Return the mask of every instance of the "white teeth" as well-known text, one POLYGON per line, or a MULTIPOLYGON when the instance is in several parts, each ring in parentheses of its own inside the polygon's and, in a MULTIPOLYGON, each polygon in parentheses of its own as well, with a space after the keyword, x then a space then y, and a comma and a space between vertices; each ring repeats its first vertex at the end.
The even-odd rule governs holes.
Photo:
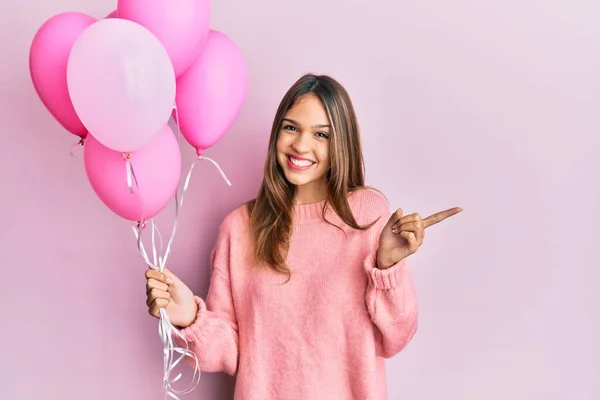
POLYGON ((300 167, 307 167, 313 164, 313 162, 306 160, 300 160, 290 157, 289 158, 292 163, 293 164, 300 167))

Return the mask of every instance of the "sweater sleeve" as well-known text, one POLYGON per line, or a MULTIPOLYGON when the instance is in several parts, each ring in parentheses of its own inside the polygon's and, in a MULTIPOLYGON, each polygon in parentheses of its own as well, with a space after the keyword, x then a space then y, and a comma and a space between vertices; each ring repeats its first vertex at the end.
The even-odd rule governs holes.
MULTIPOLYGON (((230 237, 228 227, 224 224, 221 228, 217 242, 211 254, 211 280, 206 301, 196 296, 199 311, 193 324, 181 330, 182 334, 188 342, 189 349, 198 357, 200 371, 206 372, 225 372, 230 375, 235 375, 238 363, 238 329, 231 289, 229 274, 230 237)), ((186 358, 188 364, 190 359, 186 358)))
POLYGON ((405 348, 414 336, 417 330, 418 322, 418 302, 409 265, 405 259, 387 269, 383 270, 377 267, 377 252, 379 244, 379 235, 389 219, 391 212, 387 202, 378 201, 375 205, 379 215, 379 220, 371 229, 372 234, 370 242, 372 246, 365 260, 365 270, 369 277, 366 295, 366 305, 372 321, 376 327, 377 349, 377 355, 386 358, 390 358, 397 354, 405 348))

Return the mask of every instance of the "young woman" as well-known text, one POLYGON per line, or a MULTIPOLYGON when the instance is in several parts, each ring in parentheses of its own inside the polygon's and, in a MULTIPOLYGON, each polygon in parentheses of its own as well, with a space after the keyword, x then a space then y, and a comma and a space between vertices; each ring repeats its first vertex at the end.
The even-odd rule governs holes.
POLYGON ((200 370, 208 372, 223 371, 236 377, 235 400, 339 400, 386 399, 384 360, 398 354, 411 340, 417 329, 417 300, 406 258, 417 250, 423 241, 425 228, 461 211, 456 207, 423 219, 417 214, 404 215, 400 209, 390 215, 389 204, 380 193, 365 187, 362 152, 357 120, 350 97, 338 82, 327 76, 304 75, 291 87, 281 102, 273 123, 262 185, 256 198, 229 214, 221 225, 216 245, 211 255, 212 269, 211 282, 206 300, 196 297, 185 284, 170 272, 147 271, 147 302, 150 314, 158 318, 160 308, 165 307, 173 325, 178 326, 200 363, 200 370))

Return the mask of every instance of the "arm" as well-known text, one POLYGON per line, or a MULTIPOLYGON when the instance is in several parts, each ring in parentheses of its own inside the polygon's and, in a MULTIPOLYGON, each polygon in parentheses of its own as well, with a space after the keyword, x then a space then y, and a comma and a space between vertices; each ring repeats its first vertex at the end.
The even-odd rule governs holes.
POLYGON ((379 269, 376 265, 376 254, 372 253, 366 262, 367 273, 369 274, 369 285, 366 292, 366 300, 367 308, 373 322, 377 329, 377 353, 380 357, 390 358, 397 354, 406 347, 416 333, 418 324, 418 304, 410 270, 408 263, 404 260, 385 270, 379 269))
POLYGON ((238 330, 229 277, 229 252, 230 240, 229 229, 222 226, 214 249, 211 255, 211 263, 212 267, 211 280, 206 302, 196 296, 195 300, 198 306, 198 311, 195 321, 189 326, 180 331, 188 342, 189 348, 198 358, 200 370, 206 372, 225 372, 231 375, 235 375, 238 363, 238 330))
POLYGON ((377 331, 377 354, 382 357, 391 358, 405 348, 414 336, 417 330, 418 322, 418 304, 409 264, 403 259, 389 267, 380 268, 377 255, 380 248, 380 234, 387 225, 390 214, 389 204, 382 196, 373 206, 377 211, 379 218, 377 222, 370 230, 370 249, 365 261, 364 267, 369 277, 366 295, 366 305, 372 321, 377 331))

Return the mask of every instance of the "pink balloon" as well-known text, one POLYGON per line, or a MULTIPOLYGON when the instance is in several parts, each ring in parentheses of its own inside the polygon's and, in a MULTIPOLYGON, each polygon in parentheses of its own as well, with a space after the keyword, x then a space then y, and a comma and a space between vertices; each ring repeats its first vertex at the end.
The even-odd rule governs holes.
POLYGON ((169 119, 175 102, 176 83, 173 68, 166 50, 155 36, 143 26, 131 21, 115 18, 110 18, 98 21, 85 30, 76 41, 70 55, 67 68, 67 84, 74 107, 81 120, 91 134, 104 145, 116 151, 127 152, 138 150, 147 144, 169 119))
POLYGON ((87 135, 87 130, 79 118, 73 106, 67 87, 67 64, 70 52, 76 40, 85 29, 94 23, 96 19, 86 14, 75 12, 67 12, 52 16, 39 28, 34 37, 30 48, 29 61, 30 74, 35 90, 44 105, 55 119, 69 132, 83 138, 87 135))
POLYGON ((228 131, 235 121, 245 101, 248 84, 248 75, 246 62, 239 48, 229 37, 218 31, 211 30, 205 49, 192 65, 177 81, 177 90, 176 101, 178 122, 183 136, 196 149, 199 154, 213 145, 228 131))
POLYGON ((152 0, 150 6, 148 0, 119 0, 117 7, 119 18, 127 19, 138 23, 146 27, 160 40, 167 50, 173 64, 176 76, 180 76, 193 62, 203 49, 210 27, 210 0, 152 0))
POLYGON ((118 18, 117 14, 117 10, 115 10, 111 12, 105 17, 105 19, 108 18, 118 18))
POLYGON ((134 195, 128 190, 126 166, 122 153, 110 149, 104 146, 90 134, 86 140, 83 148, 84 164, 88 180, 97 196, 110 210, 121 217, 131 221, 138 221, 142 222, 153 217, 163 209, 175 194, 181 174, 181 154, 177 139, 169 126, 165 124, 163 128, 147 146, 131 154, 131 163, 140 188, 133 183, 134 195))

